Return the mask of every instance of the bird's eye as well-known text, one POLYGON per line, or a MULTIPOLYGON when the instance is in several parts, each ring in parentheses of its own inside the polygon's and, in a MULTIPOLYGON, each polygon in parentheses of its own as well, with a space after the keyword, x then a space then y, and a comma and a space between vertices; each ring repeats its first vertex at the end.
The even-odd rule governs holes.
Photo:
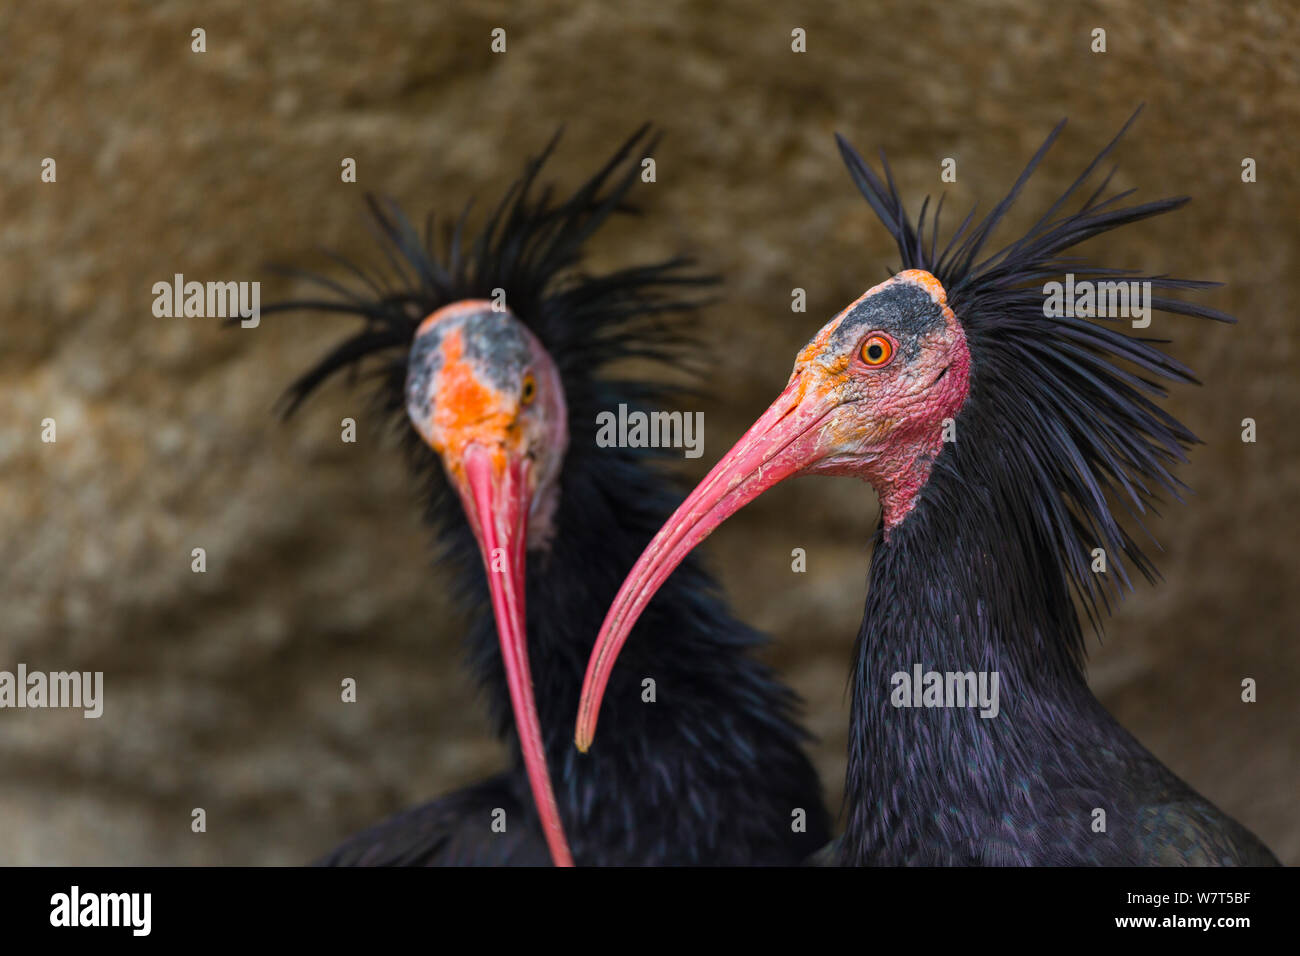
POLYGON ((860 352, 863 361, 868 367, 877 368, 886 365, 894 355, 894 344, 889 337, 881 333, 873 333, 866 338, 861 347, 860 352))
POLYGON ((527 406, 534 400, 536 392, 536 385, 534 376, 530 373, 523 378, 520 403, 527 406))

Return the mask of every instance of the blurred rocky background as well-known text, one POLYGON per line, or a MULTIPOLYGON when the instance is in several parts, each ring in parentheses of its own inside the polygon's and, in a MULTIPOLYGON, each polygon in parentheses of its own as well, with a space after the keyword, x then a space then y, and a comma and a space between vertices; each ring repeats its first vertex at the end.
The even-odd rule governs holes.
MULTIPOLYGON (((1300 190, 1295 174, 1300 16, 1292 4, 1191 2, 1165 12, 1145 3, 810 3, 660 2, 615 9, 599 3, 86 3, 20 0, 0 7, 0 666, 104 671, 103 719, 56 711, 0 711, 0 863, 300 863, 382 816, 488 774, 503 763, 459 664, 457 636, 406 473, 358 391, 336 382, 286 426, 271 416, 279 390, 351 326, 331 317, 268 318, 257 330, 221 331, 213 320, 153 317, 151 285, 171 278, 263 280, 263 301, 304 290, 265 271, 268 259, 321 265, 315 245, 370 258, 363 192, 388 192, 412 212, 456 212, 470 194, 490 202, 562 122, 567 130, 550 175, 568 187, 646 118, 667 129, 645 218, 617 224, 594 250, 598 267, 684 250, 726 275, 725 301, 704 313, 712 369, 704 455, 681 469, 697 480, 784 384, 795 351, 831 314, 885 275, 897 256, 844 172, 831 137, 839 129, 869 155, 884 146, 909 204, 947 188, 951 211, 996 201, 1058 118, 1071 124, 1004 232, 1026 227, 1142 101, 1147 109, 1119 154, 1118 187, 1196 197, 1190 208, 1099 242, 1113 263, 1227 282, 1203 300, 1240 316, 1237 327, 1159 318, 1153 328, 1205 382, 1175 391, 1170 407, 1205 440, 1181 474, 1196 494, 1155 521, 1165 582, 1136 590, 1093 646, 1091 677, 1102 699, 1161 759, 1260 835, 1287 862, 1300 864, 1300 657, 1296 645, 1300 438, 1295 424, 1300 190), (340 443, 338 421, 357 417, 359 442, 340 443), (1240 702, 1242 677, 1259 680, 1258 704, 1240 702), (340 680, 357 678, 359 702, 340 703, 340 680), (791 314, 791 288, 807 289, 808 313, 791 314), (340 182, 342 158, 357 159, 358 184, 340 182), (957 159, 957 183, 939 183, 942 158, 957 159), (1258 443, 1241 443, 1242 418, 1258 422, 1258 443), (57 160, 57 183, 40 182, 42 158, 57 160), (489 52, 494 27, 507 30, 507 53, 489 52), (1241 182, 1242 158, 1257 160, 1258 183, 1241 182), (194 547, 207 549, 207 573, 190 571, 194 547), (207 833, 190 832, 194 807, 207 810, 207 833), (807 30, 807 53, 791 52, 792 29, 807 30), (45 417, 57 420, 57 443, 39 440, 45 417), (1107 52, 1091 53, 1093 29, 1106 29, 1107 52), (205 29, 207 53, 191 52, 193 28, 205 29)), ((771 659, 806 698, 823 780, 837 807, 842 783, 849 651, 860 618, 875 505, 869 487, 828 479, 783 485, 717 534, 706 548, 743 617, 775 636, 771 659), (808 574, 790 573, 791 548, 807 548, 808 574)))

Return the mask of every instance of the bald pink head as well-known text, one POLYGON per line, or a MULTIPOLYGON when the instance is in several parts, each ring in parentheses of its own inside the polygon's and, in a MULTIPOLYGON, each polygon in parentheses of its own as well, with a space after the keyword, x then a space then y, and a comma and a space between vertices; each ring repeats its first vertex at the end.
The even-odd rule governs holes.
POLYGON ((653 539, 628 576, 609 611, 591 656, 579 710, 576 743, 584 752, 593 740, 599 705, 615 661, 634 624, 657 591, 691 550, 732 514, 779 482, 798 474, 853 475, 871 483, 880 497, 886 534, 910 514, 944 445, 944 421, 955 418, 968 397, 970 362, 965 333, 948 305, 944 288, 934 276, 922 270, 907 270, 871 289, 832 319, 800 352, 785 390, 694 490, 653 539))

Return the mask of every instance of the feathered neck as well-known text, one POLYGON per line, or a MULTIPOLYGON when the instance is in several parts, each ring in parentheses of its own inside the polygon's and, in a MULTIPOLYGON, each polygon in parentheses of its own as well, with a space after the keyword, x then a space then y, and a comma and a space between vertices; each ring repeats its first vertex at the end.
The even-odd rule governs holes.
POLYGON ((1061 637, 1077 620, 1065 579, 1053 571, 1051 544, 1006 517, 1008 500, 1015 494, 1015 472, 995 465, 971 473, 951 464, 937 470, 912 514, 874 547, 863 623, 854 652, 850 736, 846 785, 847 822, 842 850, 846 862, 859 865, 927 858, 938 847, 950 847, 956 864, 978 859, 984 826, 1048 780, 1047 765, 1068 761, 1095 729, 1110 720, 1089 692, 1082 668, 1061 637), (961 858, 963 837, 969 840, 970 859, 961 858), (948 693, 961 685, 960 698, 948 693))
MULTIPOLYGON (((1021 238, 982 258, 987 243, 1065 126, 1063 121, 1052 131, 1005 197, 975 226, 973 209, 940 251, 938 244, 939 208, 927 222, 928 197, 914 226, 903 205, 886 161, 883 181, 842 138, 839 146, 855 182, 897 242, 905 268, 926 269, 939 279, 965 334, 971 357, 971 394, 957 420, 956 436, 936 458, 935 474, 948 470, 958 485, 957 500, 940 505, 959 508, 987 473, 1005 474, 1007 487, 989 521, 1010 536, 1040 545, 1041 574, 1066 581, 1093 625, 1130 584, 1129 569, 1153 580, 1155 567, 1121 520, 1126 514, 1136 522, 1166 494, 1177 498, 1183 486, 1171 472, 1197 438, 1156 403, 1167 393, 1162 381, 1195 382, 1190 370, 1160 350, 1162 340, 1126 334, 1127 318, 1046 314, 1046 283, 1071 277, 1095 283, 1139 283, 1152 292, 1148 312, 1234 322, 1222 312, 1163 295, 1166 290, 1196 290, 1216 283, 1148 275, 1064 256, 1076 245, 1124 225, 1170 212, 1188 201, 1181 197, 1123 206, 1131 191, 1104 197, 1112 172, 1069 214, 1061 209, 1086 186, 1137 117, 1137 113, 1021 238), (1093 571, 1097 548, 1104 552, 1107 573, 1093 571)), ((1076 615, 1069 614, 1058 637, 1077 661, 1083 658, 1083 632, 1076 615)), ((931 502, 941 496, 937 486, 921 492, 931 502)))
MULTIPOLYGON (((1130 585, 1130 568, 1151 580, 1156 570, 1120 518, 1139 522, 1164 493, 1177 498, 1181 485, 1170 471, 1196 437, 1155 403, 1166 393, 1160 381, 1193 382, 1190 371, 1158 349, 1159 340, 1130 335, 1114 319, 1045 315, 1045 282, 1072 276, 1094 282, 1139 282, 1156 291, 1195 289, 1213 284, 1145 275, 1062 256, 1076 244, 1120 226, 1167 212, 1186 202, 1182 197, 1124 206, 1128 192, 1103 198, 1110 175, 1071 214, 1060 211, 1093 175, 1135 119, 1136 114, 1022 238, 981 259, 985 244, 1065 125, 1052 132, 1008 193, 977 226, 971 213, 940 252, 937 209, 927 238, 927 200, 915 225, 906 213, 886 163, 884 181, 841 139, 841 152, 858 187, 899 244, 904 268, 923 268, 938 277, 967 338, 971 355, 970 395, 955 421, 955 441, 944 444, 914 510, 875 546, 864 621, 856 649, 847 792, 850 811, 844 853, 852 862, 868 862, 881 853, 895 862, 925 849, 906 842, 928 829, 960 854, 965 819, 995 819, 1021 796, 1013 788, 1040 785, 1056 762, 1079 760, 1104 726, 1109 747, 1132 742, 1093 698, 1084 679, 1085 643, 1079 607, 1094 626, 1130 585), (900 708, 891 699, 894 674, 916 675, 920 673, 998 675, 999 714, 993 720, 968 707, 900 708)), ((1224 313, 1158 294, 1149 301, 1150 312, 1234 321, 1224 313)))
MULTIPOLYGON (((800 750, 804 734, 794 721, 796 698, 748 653, 762 638, 732 617, 710 577, 688 560, 652 603, 641 627, 647 630, 610 688, 605 712, 611 740, 584 757, 572 745, 572 734, 583 673, 604 613, 626 573, 681 497, 655 461, 664 451, 597 447, 597 414, 626 404, 633 411, 690 401, 692 391, 608 374, 609 365, 630 358, 683 369, 688 317, 698 301, 681 295, 712 283, 680 258, 593 275, 581 270, 584 243, 613 213, 630 209, 626 198, 640 177, 639 157, 654 147, 643 127, 585 184, 561 202, 534 182, 555 141, 526 168, 473 241, 466 239, 464 214, 436 249, 431 222, 422 239, 394 204, 370 203, 389 271, 370 271, 336 258, 361 286, 289 270, 333 292, 334 298, 295 300, 264 307, 263 312, 320 311, 359 316, 365 324, 290 387, 285 404, 287 414, 329 377, 376 355, 376 411, 389 420, 410 456, 440 555, 456 576, 455 592, 472 619, 466 642, 473 673, 486 693, 498 736, 514 734, 509 698, 478 546, 438 459, 406 421, 404 388, 410 343, 420 320, 450 302, 505 294, 511 312, 533 331, 556 364, 565 394, 570 439, 559 481, 559 500, 550 547, 528 555, 526 585, 528 643, 540 719, 561 812, 577 860, 620 858, 642 862, 792 862, 820 847, 829 830, 815 773, 800 750), (792 807, 804 808, 809 820, 802 838, 788 829, 792 807)), ((521 805, 532 808, 521 765, 517 773, 521 805)))

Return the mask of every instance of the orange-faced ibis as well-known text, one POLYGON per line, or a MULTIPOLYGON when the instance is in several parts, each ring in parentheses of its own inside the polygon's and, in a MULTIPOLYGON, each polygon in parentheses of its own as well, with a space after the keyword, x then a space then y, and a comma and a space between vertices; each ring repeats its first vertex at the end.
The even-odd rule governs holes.
POLYGON ((283 302, 266 311, 310 310, 357 315, 365 325, 298 380, 286 394, 289 412, 331 375, 374 357, 379 411, 397 423, 428 501, 427 516, 454 572, 456 597, 474 620, 466 637, 470 668, 489 699, 494 729, 512 750, 511 768, 500 776, 403 813, 348 840, 322 862, 339 865, 502 864, 785 864, 799 862, 830 839, 817 775, 803 752, 795 695, 753 656, 761 637, 732 617, 708 574, 689 565, 647 617, 656 638, 609 689, 609 722, 618 743, 579 760, 569 738, 582 676, 601 617, 627 570, 680 498, 656 459, 663 450, 597 447, 597 415, 621 406, 648 410, 685 394, 664 384, 615 375, 609 366, 630 358, 680 365, 696 289, 710 282, 681 257, 594 275, 582 270, 585 243, 627 200, 653 143, 642 127, 588 181, 562 202, 534 184, 556 141, 529 163, 475 239, 465 238, 465 214, 436 241, 431 219, 421 238, 394 204, 369 201, 389 269, 384 275, 344 262, 353 285, 304 273, 338 297, 283 302))
POLYGON ((1136 521, 1164 493, 1177 497, 1181 485, 1169 470, 1196 438, 1157 404, 1165 381, 1192 382, 1191 371, 1159 350, 1159 340, 1127 334, 1117 316, 1094 308, 1056 308, 1050 283, 1090 283, 1135 293, 1131 308, 1230 322, 1229 315, 1163 294, 1209 285, 1096 265, 1064 255, 1085 240, 1180 207, 1185 197, 1126 205, 1127 191, 1104 198, 1109 176, 1071 212, 1062 212, 1112 152, 1131 121, 1020 239, 986 255, 986 242, 1064 127, 1054 129, 1005 198, 972 228, 973 212, 938 252, 938 211, 909 219, 882 153, 884 180, 841 138, 838 144, 853 180, 898 245, 903 269, 840 311, 799 353, 786 389, 690 495, 640 557, 608 613, 590 663, 577 728, 578 747, 588 747, 613 664, 641 610, 693 548, 730 515, 785 478, 802 474, 854 475, 874 485, 881 505, 865 612, 854 653, 846 825, 839 858, 847 864, 1273 864, 1277 861, 1255 836, 1191 789, 1127 733, 1089 691, 1084 670, 1085 637, 1076 599, 1093 625, 1129 584, 1129 568, 1153 578, 1151 561, 1121 522, 1121 505, 1136 521))

